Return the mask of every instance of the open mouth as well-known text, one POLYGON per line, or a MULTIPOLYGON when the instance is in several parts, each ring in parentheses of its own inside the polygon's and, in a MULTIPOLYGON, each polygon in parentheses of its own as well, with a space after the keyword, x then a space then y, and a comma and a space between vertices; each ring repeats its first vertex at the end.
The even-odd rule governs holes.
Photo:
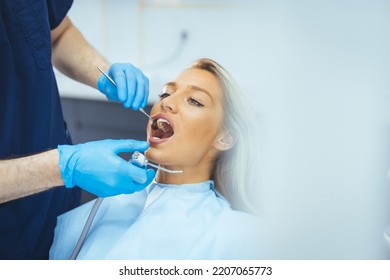
POLYGON ((174 131, 169 121, 163 118, 158 118, 154 119, 152 124, 151 127, 151 137, 155 139, 166 139, 171 137, 174 133, 174 131))

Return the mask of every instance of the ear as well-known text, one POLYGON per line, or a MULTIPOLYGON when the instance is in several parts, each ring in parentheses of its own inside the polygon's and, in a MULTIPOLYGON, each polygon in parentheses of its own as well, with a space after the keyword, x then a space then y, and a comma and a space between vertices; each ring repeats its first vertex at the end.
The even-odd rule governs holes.
POLYGON ((228 150, 234 146, 235 142, 233 138, 229 132, 224 130, 218 135, 215 141, 213 146, 218 150, 220 151, 224 151, 228 150))

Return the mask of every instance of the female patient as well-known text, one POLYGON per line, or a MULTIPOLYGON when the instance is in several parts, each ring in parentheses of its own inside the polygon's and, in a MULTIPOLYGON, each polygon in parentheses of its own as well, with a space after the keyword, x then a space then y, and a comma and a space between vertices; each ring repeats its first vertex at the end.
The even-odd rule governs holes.
MULTIPOLYGON (((147 128, 147 137, 150 147, 145 154, 149 161, 157 163, 162 167, 173 170, 183 170, 181 174, 172 174, 159 170, 153 183, 143 191, 128 195, 121 195, 104 199, 92 225, 87 238, 78 256, 79 259, 258 259, 263 255, 260 246, 259 220, 254 216, 243 212, 250 209, 247 189, 251 186, 252 148, 251 141, 255 136, 248 134, 253 128, 247 115, 249 111, 232 78, 220 65, 210 59, 200 59, 194 63, 174 80, 165 84, 160 99, 152 108, 151 115, 154 121, 149 121, 147 128)), ((68 259, 76 244, 92 206, 90 202, 59 217, 53 245, 50 254, 51 259, 68 259)))

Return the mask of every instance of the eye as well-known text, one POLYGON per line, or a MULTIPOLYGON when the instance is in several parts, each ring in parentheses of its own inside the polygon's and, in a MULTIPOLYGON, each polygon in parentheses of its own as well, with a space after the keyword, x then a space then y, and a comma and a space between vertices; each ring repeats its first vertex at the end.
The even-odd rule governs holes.
POLYGON ((203 107, 204 105, 198 101, 192 98, 188 98, 188 102, 192 105, 199 107, 203 107))
POLYGON ((161 100, 165 98, 170 96, 170 94, 165 92, 163 94, 162 92, 159 96, 160 100, 161 100))

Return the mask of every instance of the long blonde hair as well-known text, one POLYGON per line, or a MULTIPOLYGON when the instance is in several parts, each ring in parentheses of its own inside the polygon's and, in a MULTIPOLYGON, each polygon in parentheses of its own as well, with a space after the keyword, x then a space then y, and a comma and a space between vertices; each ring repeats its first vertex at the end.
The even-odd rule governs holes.
POLYGON ((220 192, 231 203, 233 208, 249 212, 255 212, 256 206, 254 208, 251 190, 256 187, 255 182, 255 177, 254 162, 256 154, 256 147, 254 142, 255 134, 255 122, 254 117, 249 106, 232 76, 218 63, 210 59, 204 58, 194 61, 190 68, 202 69, 211 73, 218 79, 221 85, 223 93, 223 105, 224 111, 223 126, 234 140, 234 146, 228 150, 221 152, 215 160, 210 179, 214 180, 216 190, 220 192))

